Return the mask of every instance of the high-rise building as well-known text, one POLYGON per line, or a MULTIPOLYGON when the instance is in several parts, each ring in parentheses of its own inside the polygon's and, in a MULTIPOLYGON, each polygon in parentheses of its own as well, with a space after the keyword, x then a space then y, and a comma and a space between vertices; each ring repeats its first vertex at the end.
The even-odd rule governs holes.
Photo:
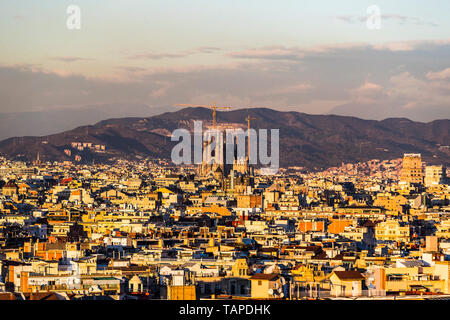
POLYGON ((400 176, 400 182, 412 183, 416 183, 423 184, 423 172, 422 165, 421 154, 404 154, 400 176))
POLYGON ((425 186, 428 187, 433 186, 431 185, 441 184, 445 183, 446 177, 446 169, 444 166, 440 165, 441 166, 426 166, 425 169, 425 186))

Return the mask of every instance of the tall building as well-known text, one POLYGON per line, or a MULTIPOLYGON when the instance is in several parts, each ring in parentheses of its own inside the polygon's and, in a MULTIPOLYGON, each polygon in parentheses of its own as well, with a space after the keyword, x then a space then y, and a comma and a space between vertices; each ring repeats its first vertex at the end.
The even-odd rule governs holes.
POLYGON ((34 163, 32 164, 39 166, 41 164, 39 152, 37 152, 36 160, 32 162, 34 163))
POLYGON ((426 166, 425 169, 425 186, 428 187, 433 186, 431 185, 441 184, 445 183, 446 177, 446 169, 444 166, 440 165, 441 166, 426 166))
POLYGON ((249 153, 247 148, 245 157, 239 157, 237 149, 237 139, 235 139, 232 152, 233 156, 233 163, 227 163, 227 151, 226 135, 225 131, 226 127, 221 125, 216 127, 208 137, 206 142, 203 145, 203 154, 202 163, 199 167, 198 173, 202 176, 213 176, 217 178, 220 176, 223 178, 227 177, 233 170, 237 174, 245 175, 249 174, 253 175, 253 167, 249 165, 249 153))
POLYGON ((400 182, 412 183, 416 183, 423 184, 423 172, 422 165, 421 154, 404 154, 400 176, 400 182))
POLYGON ((233 171, 237 172, 235 173, 245 174, 249 174, 249 173, 253 175, 252 167, 249 166, 249 161, 248 156, 244 158, 238 158, 240 159, 235 158, 233 164, 233 171))
POLYGON ((202 176, 210 176, 214 177, 219 180, 228 175, 232 168, 232 164, 226 164, 226 142, 224 138, 224 128, 220 127, 213 128, 207 138, 207 142, 204 142, 203 146, 203 150, 202 163, 199 168, 199 174, 202 176))
POLYGON ((224 144, 222 130, 216 129, 208 136, 209 142, 204 142, 203 147, 203 158, 201 168, 201 173, 205 176, 209 174, 213 174, 217 170, 221 170, 223 174, 224 154, 224 144))

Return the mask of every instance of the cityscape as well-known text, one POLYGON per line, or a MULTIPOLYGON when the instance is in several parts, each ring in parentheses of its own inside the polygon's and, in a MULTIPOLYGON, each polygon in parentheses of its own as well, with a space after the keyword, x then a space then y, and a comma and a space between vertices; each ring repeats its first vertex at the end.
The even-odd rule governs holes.
MULTIPOLYGON (((1 159, 1 268, 0 297, 10 299, 33 299, 79 300, 108 298, 117 300, 136 299, 196 300, 201 299, 428 299, 450 297, 450 189, 445 166, 424 164, 420 154, 404 154, 403 158, 343 165, 316 172, 307 172, 296 167, 280 168, 276 174, 262 174, 262 169, 250 165, 248 156, 242 159, 234 158, 232 165, 207 156, 214 152, 206 148, 200 165, 175 165, 166 159, 118 160, 111 164, 81 164, 76 161, 42 162, 38 153, 32 163, 1 159)), ((103 148, 84 143, 73 143, 74 148, 103 148)), ((226 143, 221 143, 216 154, 225 157, 226 143)), ((226 125, 214 120, 215 130, 225 130, 226 125)))
POLYGON ((0 62, 0 300, 9 302, 57 300, 121 304, 116 301, 144 301, 146 313, 153 302, 166 306, 159 310, 181 318, 227 316, 279 316, 290 307, 347 301, 352 303, 450 300, 450 37, 449 2, 439 0, 434 8, 420 1, 284 1, 244 1, 194 0, 189 2, 136 0, 133 6, 122 1, 44 1, 40 4, 29 2, 0 4, 1 43, 0 62))

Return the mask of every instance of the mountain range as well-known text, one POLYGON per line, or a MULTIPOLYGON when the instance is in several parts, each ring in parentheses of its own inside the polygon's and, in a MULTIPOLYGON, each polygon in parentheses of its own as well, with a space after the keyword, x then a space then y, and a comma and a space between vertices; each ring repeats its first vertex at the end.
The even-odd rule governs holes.
MULTIPOLYGON (((402 157, 404 153, 421 153, 426 163, 450 165, 450 119, 437 120, 427 123, 415 122, 405 118, 391 118, 380 121, 359 119, 355 117, 331 115, 313 115, 296 112, 285 112, 264 108, 251 108, 217 112, 217 122, 231 124, 247 128, 245 119, 249 114, 252 118, 251 127, 257 129, 280 129, 280 163, 282 167, 299 166, 312 170, 316 170, 347 163, 352 163, 374 159, 390 159, 402 157)), ((129 159, 160 158, 170 159, 171 150, 176 143, 171 141, 170 135, 173 130, 179 128, 192 128, 193 120, 201 120, 205 123, 211 123, 212 111, 205 108, 186 108, 181 110, 148 117, 113 118, 59 133, 43 136, 29 136, 9 138, 0 142, 0 154, 10 159, 25 160, 30 161, 35 159, 38 152, 42 161, 55 160, 74 160, 75 155, 81 156, 81 162, 107 162, 119 158, 129 159), (72 142, 87 142, 105 146, 105 153, 89 149, 79 150, 72 147, 72 142)))
POLYGON ((0 140, 6 139, 10 137, 36 135, 40 136, 58 133, 75 128, 81 125, 94 124, 106 118, 135 117, 146 117, 159 114, 167 110, 167 107, 160 107, 152 108, 144 104, 123 104, 118 103, 114 104, 106 104, 88 105, 80 107, 65 108, 52 110, 0 113, 0 140))

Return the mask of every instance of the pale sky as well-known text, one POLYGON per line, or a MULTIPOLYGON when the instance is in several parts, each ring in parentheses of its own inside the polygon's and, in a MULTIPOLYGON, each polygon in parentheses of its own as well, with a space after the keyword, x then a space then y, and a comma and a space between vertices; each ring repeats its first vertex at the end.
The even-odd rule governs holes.
POLYGON ((258 106, 320 114, 333 113, 378 119, 402 115, 422 122, 450 116, 450 1, 395 0, 381 1, 356 0, 352 1, 248 0, 29 0, 15 1, 0 0, 0 112, 13 112, 81 107, 86 105, 116 103, 142 103, 154 108, 177 103, 205 104, 214 102, 239 108, 258 106), (77 5, 81 11, 81 30, 69 30, 66 26, 68 5, 77 5), (366 27, 367 7, 377 5, 381 12, 381 29, 373 30, 366 27))

